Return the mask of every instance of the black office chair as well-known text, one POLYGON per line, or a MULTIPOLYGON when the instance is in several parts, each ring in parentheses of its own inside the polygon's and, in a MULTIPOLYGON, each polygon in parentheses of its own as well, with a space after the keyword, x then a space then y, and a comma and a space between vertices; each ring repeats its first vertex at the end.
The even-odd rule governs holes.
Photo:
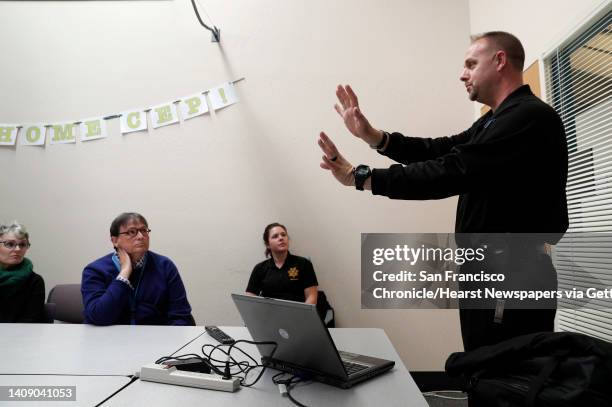
POLYGON ((46 303, 42 306, 44 306, 43 310, 42 323, 54 323, 53 314, 55 308, 55 304, 47 303, 46 303))
POLYGON ((53 287, 49 293, 47 301, 46 308, 49 312, 53 320, 62 321, 60 322, 79 324, 84 322, 83 312, 84 308, 82 300, 81 288, 80 284, 61 284, 53 287))
POLYGON ((335 327, 335 315, 334 310, 331 306, 327 299, 326 294, 321 290, 318 291, 317 306, 317 310, 319 314, 325 325, 329 328, 335 327))

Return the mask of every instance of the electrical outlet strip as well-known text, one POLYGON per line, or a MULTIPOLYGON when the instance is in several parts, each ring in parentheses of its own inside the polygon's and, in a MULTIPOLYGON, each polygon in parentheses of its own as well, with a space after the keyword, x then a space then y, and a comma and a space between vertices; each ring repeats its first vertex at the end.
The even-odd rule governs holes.
POLYGON ((218 375, 178 370, 174 367, 170 367, 160 364, 149 364, 142 367, 139 376, 141 380, 192 387, 210 389, 231 392, 235 392, 240 386, 240 380, 236 378, 228 379, 224 379, 218 375))

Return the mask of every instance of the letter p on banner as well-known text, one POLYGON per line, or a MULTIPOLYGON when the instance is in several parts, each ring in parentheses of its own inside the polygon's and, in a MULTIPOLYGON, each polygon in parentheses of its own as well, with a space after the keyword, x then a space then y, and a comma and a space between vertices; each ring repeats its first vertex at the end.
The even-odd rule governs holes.
POLYGON ((182 120, 186 120, 206 113, 209 111, 205 96, 201 94, 197 94, 181 98, 179 105, 182 120))

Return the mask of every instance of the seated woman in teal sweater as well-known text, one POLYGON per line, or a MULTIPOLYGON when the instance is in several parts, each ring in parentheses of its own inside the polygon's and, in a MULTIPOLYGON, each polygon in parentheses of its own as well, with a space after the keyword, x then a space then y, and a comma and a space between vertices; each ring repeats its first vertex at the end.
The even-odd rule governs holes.
POLYGON ((30 246, 29 235, 24 226, 16 221, 10 224, 0 226, 0 322, 18 323, 31 323, 44 322, 44 304, 45 288, 43 278, 33 271, 33 264, 25 255, 30 246))

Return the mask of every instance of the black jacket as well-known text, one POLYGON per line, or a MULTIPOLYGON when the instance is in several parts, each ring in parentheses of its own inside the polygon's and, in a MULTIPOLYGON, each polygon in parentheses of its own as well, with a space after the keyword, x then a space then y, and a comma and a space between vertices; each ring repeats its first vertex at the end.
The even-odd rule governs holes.
POLYGON ((45 322, 44 310, 45 294, 44 279, 33 271, 19 290, 13 296, 0 298, 0 322, 5 323, 38 323, 45 322))
POLYGON ((535 96, 525 84, 507 97, 494 113, 490 111, 478 120, 467 130, 455 136, 432 139, 407 137, 397 133, 391 134, 388 147, 382 154, 405 165, 393 165, 387 169, 374 169, 372 176, 372 193, 395 199, 437 199, 460 195, 457 210, 455 231, 459 233, 553 233, 550 243, 555 243, 569 227, 565 187, 568 169, 568 149, 562 121, 554 110, 535 96))

